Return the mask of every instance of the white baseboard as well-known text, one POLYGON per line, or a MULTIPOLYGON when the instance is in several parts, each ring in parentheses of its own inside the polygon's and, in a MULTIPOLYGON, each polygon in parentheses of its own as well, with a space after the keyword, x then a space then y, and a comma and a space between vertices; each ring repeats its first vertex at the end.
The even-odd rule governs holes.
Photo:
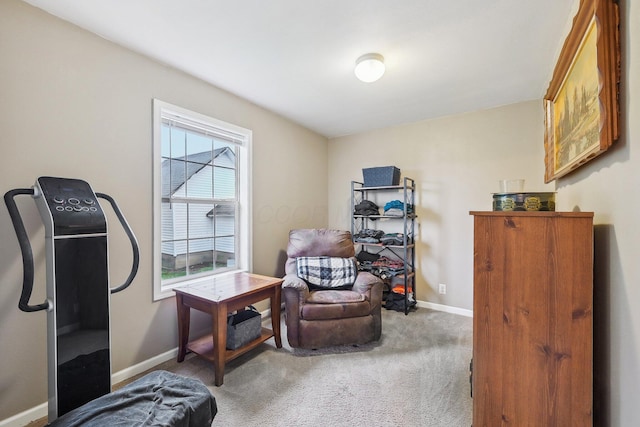
MULTIPOLYGON (((115 373, 112 376, 112 384, 116 384, 139 374, 160 364, 176 357, 178 351, 177 347, 173 349, 115 373)), ((33 421, 46 417, 48 414, 48 403, 46 402, 24 411, 4 420, 0 420, 0 427, 22 427, 33 421)))
POLYGON ((418 299, 417 304, 418 308, 419 307, 427 308, 435 310, 449 313, 456 314, 468 317, 473 317, 473 311, 471 310, 450 306, 424 301, 419 301, 418 299))
POLYGON ((124 369, 112 375, 112 384, 116 384, 130 378, 156 366, 167 361, 177 357, 178 351, 177 347, 173 349, 132 366, 124 369))
POLYGON ((22 427, 26 425, 31 422, 47 416, 48 414, 48 403, 42 403, 42 404, 17 414, 9 418, 0 421, 0 427, 22 427))

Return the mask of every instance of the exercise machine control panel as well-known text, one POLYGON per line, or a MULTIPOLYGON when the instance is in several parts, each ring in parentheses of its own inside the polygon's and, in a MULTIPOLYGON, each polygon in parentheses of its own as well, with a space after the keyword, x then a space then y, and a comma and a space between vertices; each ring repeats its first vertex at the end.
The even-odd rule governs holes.
POLYGON ((53 234, 57 236, 64 235, 103 233, 107 231, 106 219, 95 194, 89 184, 83 180, 51 177, 40 177, 37 181, 37 188, 46 201, 46 205, 53 221, 54 227, 53 234))

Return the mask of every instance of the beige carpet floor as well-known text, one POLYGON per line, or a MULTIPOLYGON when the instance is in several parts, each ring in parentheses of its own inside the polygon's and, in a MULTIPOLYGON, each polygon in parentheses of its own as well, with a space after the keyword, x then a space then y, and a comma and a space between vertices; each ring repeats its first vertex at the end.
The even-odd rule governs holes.
POLYGON ((197 357, 190 357, 181 364, 170 361, 156 367, 199 379, 209 387, 216 399, 218 411, 212 426, 274 427, 281 426, 366 426, 467 427, 471 425, 472 409, 469 382, 469 364, 472 354, 472 318, 420 308, 408 315, 383 309, 383 334, 379 342, 358 347, 341 347, 312 351, 291 350, 286 341, 286 328, 283 323, 283 348, 277 350, 273 340, 229 363, 225 369, 224 384, 219 387, 213 386, 213 369, 209 363, 197 357))

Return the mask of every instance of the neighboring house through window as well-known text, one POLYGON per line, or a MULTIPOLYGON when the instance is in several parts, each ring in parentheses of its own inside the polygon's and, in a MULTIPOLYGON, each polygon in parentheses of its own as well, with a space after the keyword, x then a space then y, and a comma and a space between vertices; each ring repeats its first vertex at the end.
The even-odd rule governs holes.
POLYGON ((173 295, 172 287, 207 279, 213 275, 242 270, 250 270, 250 165, 251 131, 154 99, 154 300, 173 295))

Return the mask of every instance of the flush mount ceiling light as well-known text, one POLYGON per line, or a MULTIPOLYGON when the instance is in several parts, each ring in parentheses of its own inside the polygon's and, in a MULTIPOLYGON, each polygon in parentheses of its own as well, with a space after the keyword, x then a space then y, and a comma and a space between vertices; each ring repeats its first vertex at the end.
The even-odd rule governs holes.
POLYGON ((381 78, 385 71, 384 59, 383 56, 377 53, 370 53, 363 55, 356 60, 356 65, 354 71, 355 74, 358 79, 364 82, 373 82, 381 78))

